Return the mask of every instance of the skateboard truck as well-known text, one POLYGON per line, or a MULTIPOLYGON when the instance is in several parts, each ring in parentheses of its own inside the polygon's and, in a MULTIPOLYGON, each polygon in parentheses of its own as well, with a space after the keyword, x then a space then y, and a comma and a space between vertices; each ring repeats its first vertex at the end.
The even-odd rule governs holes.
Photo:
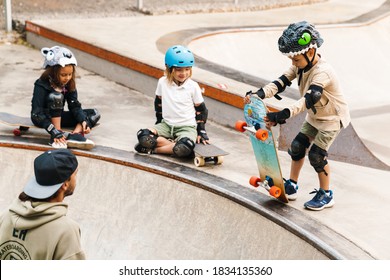
POLYGON ((244 121, 237 121, 235 125, 236 130, 237 130, 241 132, 245 132, 246 130, 254 134, 257 139, 263 141, 267 140, 269 136, 269 134, 267 130, 265 129, 261 129, 259 124, 257 124, 254 126, 248 126, 248 124, 244 121))
POLYGON ((195 166, 199 167, 203 166, 207 163, 212 163, 215 165, 219 165, 223 163, 224 156, 219 156, 201 157, 198 156, 194 158, 194 162, 195 166))
POLYGON ((254 176, 252 176, 249 181, 250 185, 251 185, 257 188, 258 187, 262 187, 267 190, 270 194, 272 196, 276 198, 278 198, 282 193, 281 189, 279 187, 275 186, 272 178, 268 176, 267 175, 264 181, 262 181, 260 177, 254 176))
POLYGON ((29 127, 21 126, 18 127, 20 128, 16 128, 13 130, 13 134, 16 136, 21 136, 22 134, 23 133, 29 130, 29 127))

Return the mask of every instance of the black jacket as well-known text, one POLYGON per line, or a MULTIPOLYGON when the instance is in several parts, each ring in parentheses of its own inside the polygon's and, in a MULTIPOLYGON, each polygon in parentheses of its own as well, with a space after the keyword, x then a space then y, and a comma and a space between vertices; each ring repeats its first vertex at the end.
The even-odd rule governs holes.
MULTIPOLYGON (((60 117, 63 110, 59 112, 54 112, 49 110, 48 103, 48 98, 49 94, 55 91, 48 81, 37 79, 34 84, 34 88, 32 102, 31 119, 34 124, 40 127, 47 129, 51 123, 51 117, 60 117)), ((86 115, 83 111, 80 103, 77 98, 77 90, 72 91, 67 91, 64 95, 64 107, 66 102, 68 104, 68 108, 79 124, 86 120, 86 115)))

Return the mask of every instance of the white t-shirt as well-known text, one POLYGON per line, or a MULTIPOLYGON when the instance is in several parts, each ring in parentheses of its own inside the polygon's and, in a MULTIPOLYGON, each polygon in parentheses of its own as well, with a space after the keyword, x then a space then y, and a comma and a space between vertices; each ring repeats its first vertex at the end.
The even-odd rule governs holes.
POLYGON ((189 78, 180 86, 174 83, 169 84, 167 78, 164 76, 159 79, 156 91, 156 95, 162 97, 162 116, 165 122, 174 126, 196 126, 195 111, 194 104, 198 104, 204 102, 204 100, 198 83, 189 78))

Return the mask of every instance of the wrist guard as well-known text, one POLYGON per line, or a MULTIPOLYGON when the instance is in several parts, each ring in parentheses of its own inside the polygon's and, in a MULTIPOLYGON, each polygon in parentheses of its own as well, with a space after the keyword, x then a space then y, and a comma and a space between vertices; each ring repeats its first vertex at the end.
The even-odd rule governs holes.
POLYGON ((61 131, 56 129, 53 124, 50 124, 49 127, 46 128, 46 131, 54 138, 59 139, 63 137, 64 137, 64 133, 61 131))

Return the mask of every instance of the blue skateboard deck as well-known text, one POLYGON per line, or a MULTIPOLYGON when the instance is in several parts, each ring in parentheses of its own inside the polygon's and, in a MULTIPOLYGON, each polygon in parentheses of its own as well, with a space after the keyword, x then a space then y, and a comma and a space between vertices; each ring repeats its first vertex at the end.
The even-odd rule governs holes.
POLYGON ((274 136, 271 130, 268 130, 263 119, 269 111, 263 101, 255 95, 251 95, 250 103, 244 105, 244 116, 246 125, 242 127, 243 130, 248 131, 258 167, 260 178, 256 183, 260 186, 262 186, 267 189, 272 196, 274 190, 269 189, 274 186, 279 189, 278 192, 278 198, 275 194, 275 197, 285 203, 289 202, 286 196, 284 186, 284 182, 281 171, 274 136))

